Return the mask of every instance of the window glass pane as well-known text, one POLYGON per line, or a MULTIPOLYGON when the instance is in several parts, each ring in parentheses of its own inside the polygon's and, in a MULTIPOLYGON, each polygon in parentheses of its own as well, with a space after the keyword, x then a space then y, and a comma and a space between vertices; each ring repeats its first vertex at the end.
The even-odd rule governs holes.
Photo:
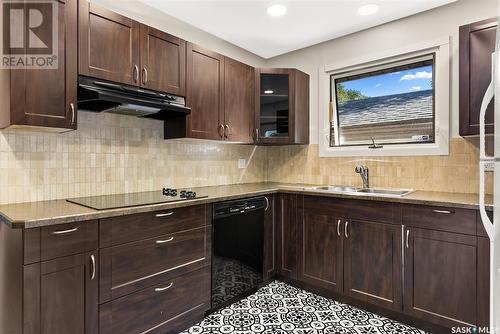
POLYGON ((367 73, 359 74, 350 74, 340 77, 332 77, 331 83, 336 112, 331 123, 331 146, 366 145, 372 144, 372 139, 378 144, 425 143, 434 142, 434 87, 433 82, 434 60, 431 58, 400 66, 393 66, 367 73))
POLYGON ((260 137, 288 137, 289 119, 289 78, 287 74, 261 74, 260 111, 260 137))

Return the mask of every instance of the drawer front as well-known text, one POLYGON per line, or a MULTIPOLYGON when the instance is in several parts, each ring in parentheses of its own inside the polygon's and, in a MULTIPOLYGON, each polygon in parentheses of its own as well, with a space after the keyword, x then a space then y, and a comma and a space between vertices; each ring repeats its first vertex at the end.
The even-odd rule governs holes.
POLYGON ((352 219, 382 222, 393 224, 400 224, 400 209, 399 205, 392 203, 376 201, 351 199, 333 198, 314 196, 304 196, 304 207, 320 214, 331 215, 352 219))
POLYGON ((40 247, 41 261, 51 260, 60 257, 82 253, 88 250, 92 250, 97 248, 97 221, 90 221, 89 222, 71 223, 45 227, 42 227, 40 233, 40 247))
POLYGON ((208 264, 210 260, 208 253, 208 228, 202 228, 164 235, 153 238, 105 249, 100 251, 101 280, 101 302, 119 297, 153 285, 180 274, 200 268, 208 264))
POLYGON ((199 227, 206 225, 206 218, 205 205, 198 205, 189 207, 139 214, 130 215, 108 218, 100 220, 100 247, 103 248, 155 237, 156 236, 199 227))
POLYGON ((202 317, 204 312, 210 308, 210 267, 206 267, 199 270, 183 275, 171 280, 164 281, 157 285, 109 302, 100 306, 99 312, 100 334, 106 334, 169 333, 176 333, 192 325, 202 317))
POLYGON ((417 205, 404 205, 402 215, 403 224, 407 226, 412 226, 421 228, 445 231, 465 234, 476 235, 476 211, 467 209, 429 206, 417 205))

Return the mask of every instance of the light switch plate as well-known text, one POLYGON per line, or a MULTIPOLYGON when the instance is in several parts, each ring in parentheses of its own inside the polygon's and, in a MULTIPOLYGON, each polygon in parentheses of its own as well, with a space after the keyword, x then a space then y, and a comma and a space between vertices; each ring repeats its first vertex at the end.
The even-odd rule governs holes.
POLYGON ((238 160, 238 167, 239 169, 243 169, 246 168, 246 159, 241 158, 239 159, 238 160))

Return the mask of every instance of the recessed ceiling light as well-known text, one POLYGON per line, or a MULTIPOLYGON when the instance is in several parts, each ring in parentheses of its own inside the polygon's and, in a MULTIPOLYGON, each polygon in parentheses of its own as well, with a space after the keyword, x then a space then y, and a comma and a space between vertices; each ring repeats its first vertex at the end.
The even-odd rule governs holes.
POLYGON ((277 17, 285 15, 287 11, 287 9, 284 5, 280 4, 274 4, 276 5, 272 5, 267 8, 267 12, 270 16, 277 17))
POLYGON ((275 92, 272 90, 265 90, 264 93, 267 94, 272 94, 275 92))
POLYGON ((358 9, 358 14, 364 16, 372 15, 378 12, 379 8, 379 6, 375 4, 369 4, 363 6, 358 9))

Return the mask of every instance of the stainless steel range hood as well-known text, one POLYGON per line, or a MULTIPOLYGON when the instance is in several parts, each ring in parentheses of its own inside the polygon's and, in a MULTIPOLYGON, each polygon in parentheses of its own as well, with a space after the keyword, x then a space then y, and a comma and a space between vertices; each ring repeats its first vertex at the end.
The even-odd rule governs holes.
POLYGON ((125 85, 83 76, 79 76, 78 99, 78 108, 98 112, 105 112, 121 114, 133 116, 157 118, 158 119, 167 119, 189 114, 191 109, 185 106, 185 101, 184 97, 177 96, 144 89, 134 86, 125 85))

